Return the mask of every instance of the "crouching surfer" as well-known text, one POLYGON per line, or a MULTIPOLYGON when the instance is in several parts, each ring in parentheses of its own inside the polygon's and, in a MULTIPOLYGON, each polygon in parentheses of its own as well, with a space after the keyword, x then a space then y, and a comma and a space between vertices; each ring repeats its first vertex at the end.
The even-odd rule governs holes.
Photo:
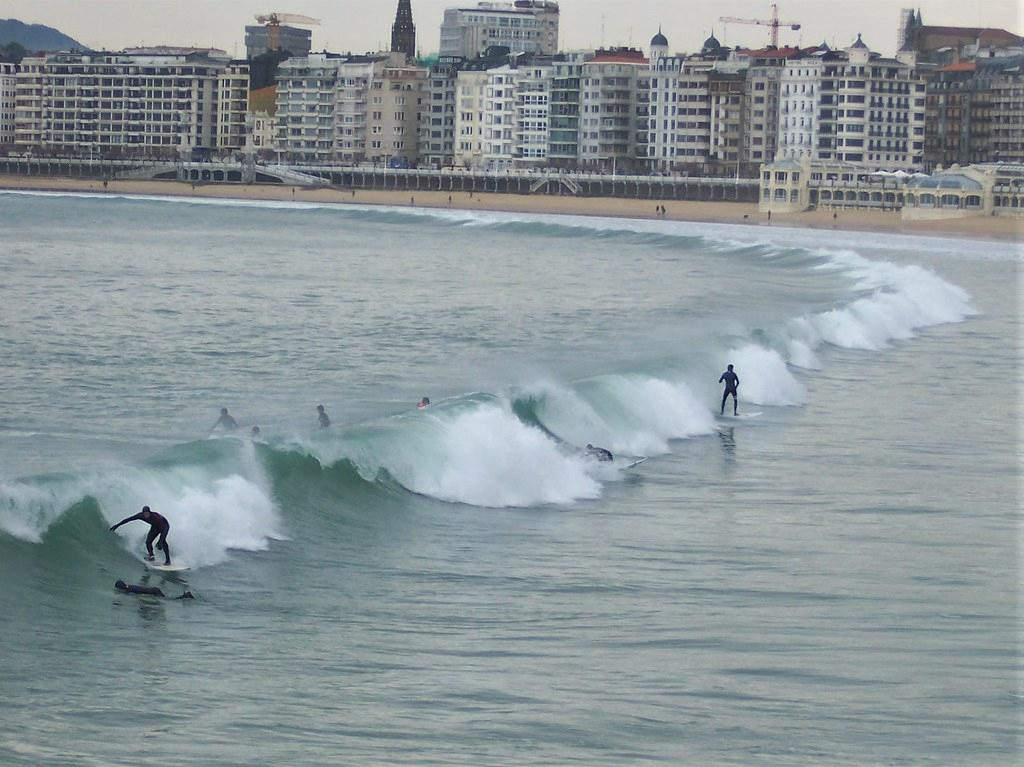
POLYGON ((592 444, 588 443, 586 447, 587 454, 594 457, 601 462, 610 462, 614 460, 613 454, 608 449, 593 446, 592 444))
POLYGON ((133 521, 145 521, 151 526, 145 542, 146 548, 148 553, 146 558, 149 562, 154 560, 153 543, 157 539, 157 548, 164 550, 165 558, 164 566, 169 566, 171 562, 167 538, 169 530, 169 523, 165 517, 158 513, 151 510, 149 506, 143 506, 142 511, 138 514, 126 518, 110 527, 110 531, 114 531, 123 524, 133 521))
MULTIPOLYGON (((151 587, 125 583, 122 579, 115 582, 115 588, 123 593, 155 596, 167 599, 167 595, 158 587, 151 587)), ((173 599, 194 599, 193 594, 189 591, 185 591, 182 595, 173 599)))

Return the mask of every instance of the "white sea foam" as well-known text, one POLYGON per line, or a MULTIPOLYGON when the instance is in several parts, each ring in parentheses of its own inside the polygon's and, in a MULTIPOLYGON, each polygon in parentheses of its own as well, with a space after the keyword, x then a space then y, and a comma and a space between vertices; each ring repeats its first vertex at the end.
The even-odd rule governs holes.
MULTIPOLYGON (((270 540, 281 537, 278 517, 267 480, 256 458, 253 445, 241 443, 237 471, 221 477, 203 466, 179 466, 164 468, 130 467, 71 478, 0 483, 0 530, 29 542, 40 542, 47 530, 74 504, 90 496, 97 501, 107 522, 111 524, 137 512, 147 504, 170 520, 171 529, 168 539, 174 561, 196 567, 224 561, 232 549, 261 550, 266 548, 270 540)), ((142 552, 148 526, 131 522, 118 530, 134 553, 142 552)))
POLYGON ((806 400, 806 391, 803 385, 788 368, 786 362, 777 351, 754 344, 748 344, 728 352, 727 360, 733 363, 738 371, 742 371, 739 393, 741 401, 762 405, 787 406, 802 405, 806 400))
POLYGON ((525 507, 540 504, 564 504, 580 499, 595 498, 600 495, 600 486, 587 472, 586 462, 582 458, 564 454, 551 439, 538 429, 521 423, 507 408, 494 404, 487 404, 456 416, 441 429, 436 447, 436 460, 405 467, 393 467, 400 481, 412 490, 443 500, 490 507, 525 507))

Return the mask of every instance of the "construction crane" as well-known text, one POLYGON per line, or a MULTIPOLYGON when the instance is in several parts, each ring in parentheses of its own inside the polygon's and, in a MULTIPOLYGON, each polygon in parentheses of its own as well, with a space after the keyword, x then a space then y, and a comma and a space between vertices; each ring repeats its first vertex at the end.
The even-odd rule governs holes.
POLYGON ((771 28, 770 35, 770 46, 774 48, 778 48, 780 26, 784 26, 796 31, 802 27, 799 23, 779 20, 777 4, 772 4, 772 18, 767 20, 761 19, 748 19, 733 17, 720 17, 719 21, 726 23, 735 23, 767 26, 771 28))
POLYGON ((320 24, 320 20, 303 15, 272 12, 268 14, 255 16, 256 20, 267 28, 268 36, 268 49, 277 51, 280 47, 279 41, 280 27, 283 24, 293 24, 303 26, 316 26, 320 24))

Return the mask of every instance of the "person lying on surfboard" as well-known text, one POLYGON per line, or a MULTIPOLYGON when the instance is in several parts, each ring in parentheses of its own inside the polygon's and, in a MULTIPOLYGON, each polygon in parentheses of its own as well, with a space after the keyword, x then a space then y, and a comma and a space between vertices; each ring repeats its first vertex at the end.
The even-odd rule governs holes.
MULTIPOLYGON (((115 588, 122 592, 130 594, 138 594, 156 596, 166 598, 168 597, 159 587, 151 587, 125 583, 122 579, 115 582, 115 588)), ((194 595, 189 591, 186 591, 180 596, 174 599, 194 599, 194 595)))
POLYGON ((417 409, 424 409, 431 404, 429 397, 423 397, 417 405, 417 409))
POLYGON ((725 389, 722 400, 720 414, 724 414, 724 410, 727 400, 730 395, 733 397, 734 415, 738 415, 738 397, 737 392, 740 381, 733 369, 733 365, 728 363, 727 370, 720 376, 719 383, 725 383, 725 389))
POLYGON ((145 560, 154 561, 153 542, 159 536, 156 547, 163 550, 165 555, 165 566, 171 565, 167 536, 169 529, 169 523, 165 517, 158 513, 151 510, 149 506, 144 506, 139 514, 126 518, 110 527, 110 531, 114 531, 123 524, 132 521, 145 521, 151 526, 145 542, 148 554, 145 560))
POLYGON ((586 447, 588 455, 595 456, 599 462, 609 462, 615 460, 613 455, 608 449, 593 446, 592 444, 588 443, 586 447))

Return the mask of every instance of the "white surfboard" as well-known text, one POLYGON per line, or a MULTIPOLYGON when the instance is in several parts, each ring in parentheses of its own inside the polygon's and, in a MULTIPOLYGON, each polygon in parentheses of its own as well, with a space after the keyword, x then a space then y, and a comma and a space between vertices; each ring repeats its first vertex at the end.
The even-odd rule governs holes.
POLYGON ((623 467, 623 469, 630 469, 641 464, 647 460, 648 460, 648 457, 642 457, 637 459, 623 467))
POLYGON ((746 413, 741 413, 734 415, 728 414, 728 413, 719 415, 717 418, 727 420, 741 420, 755 418, 761 416, 763 413, 759 411, 758 412, 746 413))
POLYGON ((144 562, 145 566, 150 570, 168 573, 176 573, 190 570, 189 566, 173 564, 167 565, 151 562, 144 562))

